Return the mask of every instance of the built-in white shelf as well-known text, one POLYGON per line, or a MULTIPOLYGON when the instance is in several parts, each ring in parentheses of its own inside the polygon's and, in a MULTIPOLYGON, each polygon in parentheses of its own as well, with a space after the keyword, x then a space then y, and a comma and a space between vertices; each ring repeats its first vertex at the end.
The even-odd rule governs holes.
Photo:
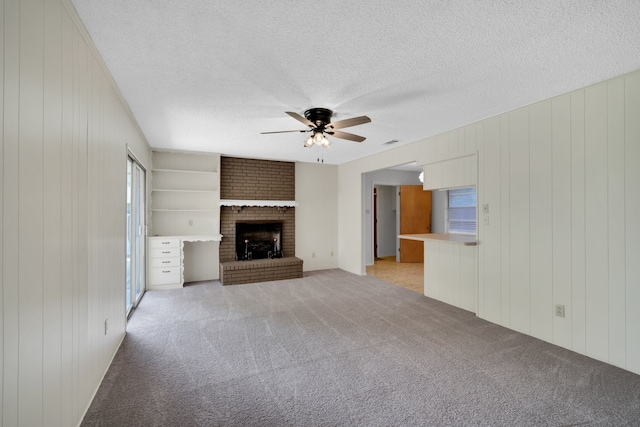
POLYGON ((219 274, 218 266, 220 234, 219 198, 220 174, 220 155, 213 153, 196 153, 165 151, 153 151, 151 175, 151 230, 150 245, 168 246, 165 250, 150 255, 150 265, 156 265, 150 275, 150 289, 164 289, 174 287, 181 287, 184 281, 213 280, 217 279, 219 274), (197 244, 185 244, 185 242, 202 242, 197 244))

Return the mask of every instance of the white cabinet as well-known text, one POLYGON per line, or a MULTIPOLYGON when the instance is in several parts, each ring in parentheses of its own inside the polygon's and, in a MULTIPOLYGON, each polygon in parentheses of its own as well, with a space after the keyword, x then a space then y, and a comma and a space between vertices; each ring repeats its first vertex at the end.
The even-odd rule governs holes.
POLYGON ((452 159, 424 165, 423 167, 424 177, 423 186, 424 190, 431 190, 457 188, 475 186, 477 181, 477 159, 475 154, 469 156, 452 159))
POLYGON ((180 238, 158 237, 149 237, 149 284, 151 289, 182 287, 183 283, 182 266, 182 244, 180 238))
POLYGON ((151 215, 149 239, 149 284, 151 289, 160 289, 183 286, 184 281, 207 280, 215 280, 219 278, 220 205, 219 182, 220 154, 166 151, 153 151, 151 181, 151 215), (184 242, 208 242, 201 244, 188 244, 186 249, 184 242), (185 253, 187 260, 187 271, 185 271, 185 253))

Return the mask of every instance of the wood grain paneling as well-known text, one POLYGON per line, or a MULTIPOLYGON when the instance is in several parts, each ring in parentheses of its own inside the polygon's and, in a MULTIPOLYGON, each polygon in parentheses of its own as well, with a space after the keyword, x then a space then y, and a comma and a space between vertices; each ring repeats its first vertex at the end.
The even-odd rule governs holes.
POLYGON ((477 158, 475 154, 429 164, 423 166, 424 173, 424 177, 423 189, 428 190, 457 188, 464 187, 475 186, 477 179, 477 158))
POLYGON ((0 425, 78 425, 124 334, 125 209, 126 191, 125 171, 127 144, 135 146, 143 162, 149 162, 150 151, 102 65, 70 5, 56 0, 5 0, 1 9, 3 54, 1 70, 3 79, 1 115, 2 123, 2 244, 1 361, 2 369, 0 425), (104 318, 110 318, 110 332, 104 336, 104 318), (126 133, 116 133, 115 129, 126 129, 126 133))
POLYGON ((60 321, 62 314, 62 258, 61 212, 62 208, 61 180, 62 106, 62 5, 58 2, 45 2, 44 39, 44 97, 43 101, 44 121, 43 131, 44 145, 43 180, 44 185, 43 192, 44 232, 43 301, 55 303, 43 304, 43 412, 47 417, 47 423, 53 426, 62 425, 62 396, 60 389, 62 378, 62 326, 60 321))
MULTIPOLYGON (((4 243, 4 186, 4 174, 0 172, 0 293, 4 288, 4 243)), ((4 87, 0 84, 0 124, 2 130, 0 132, 0 166, 4 172, 4 87)), ((0 378, 4 378, 4 304, 0 301, 0 378)), ((3 380, 0 384, 0 423, 2 423, 3 406, 4 400, 3 396, 4 390, 3 380)), ((4 54, 0 56, 0 81, 4 82, 4 54)), ((4 30, 4 0, 3 0, 0 9, 0 24, 4 30)), ((0 31, 0 44, 4 53, 4 31, 0 31)))
POLYGON ((626 363, 626 293, 625 226, 625 170, 623 166, 625 162, 624 93, 624 80, 617 80, 607 84, 607 159, 608 163, 607 168, 608 174, 607 178, 608 258, 608 305, 607 309, 609 320, 608 343, 609 363, 624 367, 626 363))
MULTIPOLYGON (((500 266, 502 278, 508 276, 509 294, 503 289, 500 297, 503 305, 520 318, 502 319, 501 324, 523 331, 529 325, 532 335, 630 370, 629 347, 637 342, 637 329, 629 312, 629 295, 637 296, 635 284, 629 284, 630 277, 637 279, 638 275, 629 264, 629 236, 636 230, 638 194, 629 192, 630 181, 637 178, 629 169, 634 163, 634 125, 629 126, 629 116, 634 117, 633 89, 638 73, 604 83, 500 116, 504 157, 498 158, 487 140, 481 146, 482 175, 478 198, 483 202, 495 196, 496 185, 489 186, 490 170, 497 168, 503 171, 498 186, 502 204, 501 230, 510 237, 506 242, 503 236, 499 250, 502 261, 509 261, 509 269, 500 266), (553 316, 553 304, 565 305, 566 318, 553 316), (629 327, 636 333, 632 340, 629 327), (505 220, 510 226, 505 233, 505 220), (528 237, 522 233, 528 227, 528 237), (527 128, 530 141, 526 140, 527 128)), ((491 229, 496 222, 492 216, 491 226, 483 227, 479 258, 485 265, 480 269, 484 306, 488 307, 492 297, 487 284, 493 270, 487 266, 498 249, 491 246, 491 229)), ((484 121, 484 138, 495 138, 492 119, 484 121)), ((492 320, 495 313, 485 310, 482 315, 492 320)))
POLYGON ((607 86, 602 84, 586 89, 585 94, 585 182, 586 244, 586 331, 586 355, 602 360, 608 360, 608 333, 609 327, 608 304, 608 217, 608 161, 607 138, 607 86))
MULTIPOLYGON (((552 201, 552 263, 553 267, 552 276, 553 292, 551 303, 565 305, 565 318, 553 316, 553 333, 552 342, 565 347, 571 347, 571 319, 572 315, 571 294, 571 165, 571 99, 569 95, 553 99, 552 104, 552 133, 551 137, 552 149, 552 184, 553 188, 552 201)), ((550 307, 545 307, 550 311, 550 307)))
POLYGON ((476 295, 475 290, 477 273, 476 272, 476 247, 427 239, 424 243, 424 292, 426 296, 430 297, 472 312, 476 312, 476 295))
POLYGON ((531 323, 530 330, 532 336, 548 341, 552 340, 552 326, 553 320, 549 313, 553 306, 552 265, 552 236, 553 229, 552 216, 552 142, 551 101, 545 101, 532 105, 529 110, 530 118, 530 135, 529 150, 530 172, 530 227, 529 231, 530 257, 530 291, 531 323))
MULTIPOLYGON (((525 333, 530 333, 572 350, 640 373, 640 295, 640 251, 635 243, 640 237, 640 146, 640 70, 631 74, 478 122, 475 146, 479 153, 478 201, 490 203, 490 225, 479 227, 480 241, 478 246, 480 316, 525 333), (491 145, 496 133, 495 120, 499 122, 499 153, 491 145), (565 318, 554 316, 554 304, 565 305, 565 318), (499 278, 499 292, 492 281, 496 274, 499 278), (499 182, 495 183, 494 171, 499 171, 499 182), (500 244, 492 244, 495 236, 500 244)), ((461 128, 401 148, 397 151, 408 160, 419 151, 427 180, 442 188, 446 176, 455 176, 460 147, 467 149, 467 130, 464 126, 465 144, 460 144, 461 128), (446 147, 453 139, 456 148, 446 147)), ((393 165, 385 162, 384 155, 376 155, 339 168, 340 203, 348 203, 350 188, 347 178, 355 180, 358 173, 393 165)), ((439 278, 440 252, 432 248, 425 255, 425 270, 434 262, 433 276, 439 278)), ((346 230, 358 214, 340 206, 340 230, 346 230)), ((447 296, 438 279, 435 283, 425 282, 425 292, 438 298, 447 296)), ((351 260, 351 251, 343 256, 351 260)), ((341 258, 341 267, 348 264, 341 258)), ((340 246, 346 239, 340 236, 340 246)))
POLYGON ((17 365, 20 385, 18 389, 18 418, 20 423, 26 425, 41 425, 43 421, 43 396, 42 392, 43 364, 43 249, 42 244, 43 224, 43 105, 44 9, 42 1, 34 0, 20 1, 20 75, 19 126, 18 181, 20 186, 18 203, 20 221, 18 225, 19 241, 17 248, 18 252, 19 283, 30 284, 19 287, 18 304, 19 343, 20 363, 17 365))
POLYGON ((625 213, 625 261, 626 281, 625 291, 626 361, 625 368, 640 374, 640 309, 640 261, 640 247, 637 243, 640 238, 640 142, 640 90, 640 73, 635 73, 625 79, 624 113, 625 117, 625 157, 624 161, 625 181, 625 201, 624 205, 625 213))
MULTIPOLYGON (((510 170, 510 117, 507 113, 500 117, 500 148, 499 165, 492 166, 500 170, 500 188, 499 192, 500 198, 499 210, 500 212, 499 221, 497 225, 495 220, 491 222, 494 228, 500 228, 500 266, 501 288, 500 304, 501 306, 501 324, 507 327, 511 326, 511 283, 509 279, 511 275, 510 226, 510 170)), ((484 189, 478 187, 478 195, 482 197, 484 189)), ((478 249, 483 252, 483 247, 478 249)))
POLYGON ((499 118, 493 118, 484 122, 482 151, 483 155, 480 160, 484 163, 479 177, 478 188, 483 188, 482 199, 478 199, 478 223, 479 239, 486 248, 480 252, 480 273, 479 280, 484 281, 484 288, 480 288, 480 312, 484 318, 493 322, 500 323, 502 318, 501 295, 502 289, 500 248, 501 242, 501 199, 500 188, 501 170, 500 166, 501 152, 501 131, 499 118), (483 208, 485 204, 489 207, 489 224, 485 226, 482 221, 484 217, 483 208))
POLYGON ((74 212, 72 199, 74 178, 73 173, 74 94, 74 62, 73 58, 74 34, 73 24, 70 17, 63 11, 62 15, 61 38, 62 78, 61 118, 62 128, 60 165, 61 169, 60 183, 61 187, 61 252, 69 255, 61 258, 61 293, 63 297, 60 304, 61 312, 61 382, 60 386, 61 404, 61 425, 72 425, 78 416, 74 396, 76 377, 74 344, 74 300, 72 296, 74 291, 74 267, 76 260, 72 256, 74 244, 73 235, 74 224, 73 220, 74 212))
POLYGON ((510 307, 511 327, 516 330, 528 334, 530 330, 530 245, 529 241, 530 233, 530 213, 529 138, 529 109, 521 109, 510 113, 510 154, 509 189, 510 211, 510 274, 509 281, 511 288, 511 303, 510 307))
POLYGON ((18 425, 18 398, 19 376, 18 372, 19 352, 19 309, 18 305, 19 295, 19 258, 17 249, 19 244, 19 191, 15 183, 19 182, 19 96, 20 67, 19 0, 4 0, 4 51, 3 112, 4 116, 3 125, 3 267, 3 292, 2 296, 3 312, 3 388, 2 421, 3 425, 18 425))
POLYGON ((586 196, 585 183, 585 127, 584 104, 584 91, 578 91, 571 94, 571 162, 570 166, 572 174, 571 193, 571 239, 572 301, 571 305, 572 341, 571 349, 584 354, 586 351, 586 277, 586 221, 585 200, 586 196))

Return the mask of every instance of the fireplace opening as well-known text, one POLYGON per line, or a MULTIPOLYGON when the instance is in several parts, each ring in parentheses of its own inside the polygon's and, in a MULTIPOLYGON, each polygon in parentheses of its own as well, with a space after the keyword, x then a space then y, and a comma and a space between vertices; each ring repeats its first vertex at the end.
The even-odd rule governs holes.
POLYGON ((256 221, 254 222, 236 222, 236 256, 238 260, 262 259, 267 258, 278 258, 282 257, 282 230, 283 226, 282 222, 256 221))

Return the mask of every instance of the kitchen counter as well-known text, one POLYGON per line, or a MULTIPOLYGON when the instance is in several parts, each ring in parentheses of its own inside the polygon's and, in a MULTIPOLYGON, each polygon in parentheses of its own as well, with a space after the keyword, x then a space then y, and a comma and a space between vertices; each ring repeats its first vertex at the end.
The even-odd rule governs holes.
POLYGON ((477 245, 477 240, 475 235, 451 234, 425 233, 427 234, 404 234, 398 235, 398 238, 404 239, 421 241, 434 240, 452 243, 457 244, 461 244, 467 246, 473 246, 477 245))

